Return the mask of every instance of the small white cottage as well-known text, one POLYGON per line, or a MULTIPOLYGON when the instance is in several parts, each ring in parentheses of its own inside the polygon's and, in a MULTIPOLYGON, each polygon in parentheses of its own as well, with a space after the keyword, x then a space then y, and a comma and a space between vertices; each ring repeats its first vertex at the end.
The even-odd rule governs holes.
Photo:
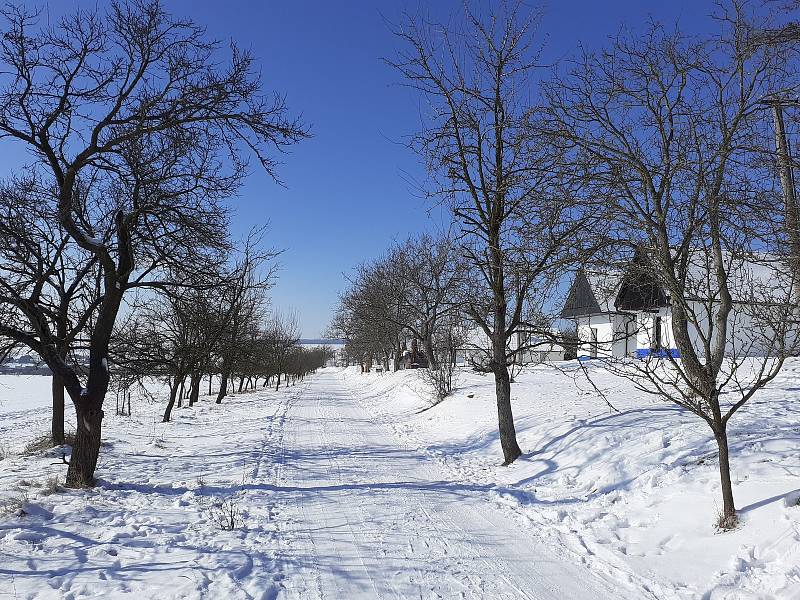
MULTIPOLYGON (((560 316, 575 322, 579 341, 578 358, 608 358, 665 356, 679 357, 672 330, 672 310, 669 295, 644 265, 643 254, 637 253, 625 271, 577 271, 560 316)), ((726 354, 735 356, 762 355, 775 351, 776 336, 794 337, 794 333, 781 332, 777 335, 775 326, 791 300, 791 286, 782 261, 762 255, 757 262, 726 256, 729 286, 734 302, 734 307, 729 317, 729 333, 726 342, 726 354)), ((686 285, 694 291, 689 306, 692 316, 689 332, 694 347, 701 353, 705 341, 715 335, 713 324, 708 317, 713 315, 719 296, 709 269, 705 252, 693 252, 686 285)))
MULTIPOLYGON (((551 332, 552 338, 526 331, 518 331, 509 339, 508 348, 509 352, 514 352, 514 363, 520 365, 530 365, 565 360, 565 348, 553 340, 559 337, 559 332, 555 331, 551 332)), ((473 328, 466 333, 464 341, 456 353, 456 363, 460 365, 488 365, 492 353, 490 340, 483 330, 479 328, 473 328)))

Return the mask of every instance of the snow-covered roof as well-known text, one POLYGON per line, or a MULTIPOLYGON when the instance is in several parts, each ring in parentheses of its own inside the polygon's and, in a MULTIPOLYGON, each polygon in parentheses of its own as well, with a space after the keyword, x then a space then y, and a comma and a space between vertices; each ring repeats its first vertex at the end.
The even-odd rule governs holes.
POLYGON ((587 281, 601 312, 615 312, 614 302, 619 291, 623 276, 622 272, 618 270, 611 270, 607 272, 589 271, 585 272, 587 281))
MULTIPOLYGON (((734 301, 742 303, 759 302, 785 302, 791 292, 792 280, 785 259, 777 255, 764 253, 753 253, 744 256, 724 250, 722 257, 727 277, 727 286, 734 301)), ((711 256, 701 248, 691 251, 687 273, 686 288, 690 298, 701 300, 716 300, 719 295, 719 287, 714 270, 711 256)), ((669 298, 670 294, 668 286, 662 286, 664 297, 669 298)))
MULTIPOLYGON (((792 280, 784 257, 772 254, 760 253, 741 254, 724 251, 722 257, 727 278, 727 286, 734 302, 741 304, 784 304, 789 301, 792 290, 792 280)), ((640 251, 632 262, 624 277, 614 305, 621 310, 646 310, 670 304, 670 291, 666 281, 659 277, 659 269, 653 269, 646 254, 640 251)), ((685 277, 685 295, 687 300, 703 302, 718 300, 720 293, 711 253, 700 247, 690 250, 689 262, 685 277)))
MULTIPOLYGON (((643 310, 669 305, 669 289, 658 277, 658 270, 651 267, 646 254, 641 250, 625 271, 614 269, 607 271, 591 270, 581 270, 577 272, 562 313, 562 318, 572 318, 633 310, 643 310)), ((792 280, 784 257, 772 254, 754 253, 744 256, 730 252, 722 252, 728 279, 728 287, 734 301, 738 303, 788 303, 791 292, 792 280)), ((690 252, 686 281, 688 299, 701 301, 717 299, 720 294, 710 253, 700 247, 690 252)))

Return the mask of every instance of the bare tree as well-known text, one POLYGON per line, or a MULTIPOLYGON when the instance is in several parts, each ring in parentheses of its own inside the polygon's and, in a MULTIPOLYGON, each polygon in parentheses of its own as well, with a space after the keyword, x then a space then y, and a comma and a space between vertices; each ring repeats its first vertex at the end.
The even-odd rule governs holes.
MULTIPOLYGON (((764 18, 741 23, 747 26, 745 40, 755 52, 760 47, 771 48, 781 54, 783 60, 775 66, 785 73, 783 84, 776 86, 761 101, 771 115, 774 135, 774 152, 766 152, 768 165, 778 177, 782 197, 783 211, 781 229, 784 235, 781 251, 788 247, 787 265, 791 272, 794 281, 796 301, 800 304, 800 205, 798 201, 794 172, 797 167, 797 159, 793 157, 789 141, 790 135, 796 135, 800 105, 798 94, 797 64, 800 36, 800 25, 795 21, 779 23, 764 18)), ((783 13, 795 14, 800 7, 800 2, 792 0, 778 4, 783 13)), ((754 219, 762 219, 761 211, 754 211, 754 219)), ((778 3, 772 2, 771 9, 778 3)))
POLYGON ((285 314, 275 313, 267 326, 266 334, 271 343, 271 353, 275 361, 276 385, 276 391, 280 388, 281 375, 285 375, 285 382, 288 386, 288 369, 290 357, 299 342, 300 332, 296 315, 292 313, 285 314))
POLYGON ((523 324, 530 303, 541 303, 555 283, 554 272, 562 258, 571 253, 570 242, 579 228, 572 223, 570 186, 561 180, 560 157, 539 139, 530 125, 535 87, 531 73, 536 67, 536 50, 532 44, 537 17, 523 14, 523 4, 503 4, 492 14, 481 16, 466 7, 461 29, 428 23, 422 18, 411 18, 396 33, 406 48, 390 63, 403 75, 408 86, 419 91, 428 103, 422 129, 410 145, 425 158, 432 182, 428 193, 448 202, 461 228, 461 247, 476 276, 465 310, 491 342, 490 368, 495 377, 499 430, 505 465, 520 457, 511 403, 507 342, 523 324))
POLYGON ((395 323, 411 333, 422 343, 430 369, 439 369, 440 359, 434 345, 434 339, 447 339, 439 333, 449 317, 458 310, 464 270, 459 248, 449 235, 435 236, 426 234, 414 237, 392 248, 387 259, 377 265, 377 277, 392 284, 393 299, 397 301, 397 315, 395 323))
MULTIPOLYGON (((99 301, 99 282, 96 257, 86 255, 76 250, 74 242, 53 216, 57 210, 57 199, 54 188, 46 186, 37 177, 12 178, 0 190, 0 280, 0 314, 7 326, 25 330, 28 318, 16 300, 23 295, 42 306, 39 316, 53 333, 57 354, 65 361, 72 353, 72 360, 79 363, 84 341, 80 338, 94 309, 99 301)), ((52 378, 52 401, 51 438, 54 445, 64 444, 64 386, 60 375, 54 372, 52 378)))
POLYGON ((217 43, 206 40, 202 27, 168 16, 158 1, 116 2, 104 12, 78 10, 51 28, 39 23, 36 15, 14 6, 4 9, 5 25, 0 46, 2 89, 0 93, 0 138, 30 152, 35 161, 30 170, 54 186, 57 203, 49 221, 63 228, 79 253, 97 262, 102 290, 87 322, 88 372, 83 378, 77 366, 60 355, 55 333, 42 315, 47 308, 35 297, 18 292, 15 276, 3 273, 4 304, 24 315, 24 326, 0 322, 0 334, 36 351, 62 381, 76 409, 78 427, 67 476, 68 486, 91 485, 99 453, 104 400, 109 383, 108 350, 124 295, 133 288, 159 286, 168 265, 180 265, 187 285, 209 256, 225 250, 226 211, 222 201, 235 191, 246 170, 242 147, 253 153, 268 173, 274 176, 276 164, 268 153, 304 138, 307 130, 288 116, 282 97, 265 98, 250 55, 233 46, 226 61, 217 43))
POLYGON ((577 170, 586 171, 589 192, 607 200, 612 220, 606 229, 622 234, 624 260, 629 264, 618 298, 619 310, 641 311, 647 318, 633 335, 648 334, 654 351, 648 360, 619 362, 620 372, 634 378, 640 387, 690 411, 708 425, 717 443, 723 507, 719 527, 733 527, 737 520, 731 481, 727 426, 734 414, 779 372, 785 358, 795 350, 798 325, 788 296, 793 283, 773 255, 763 254, 764 241, 773 236, 781 205, 773 202, 772 186, 753 169, 754 157, 768 147, 762 100, 782 84, 782 55, 765 47, 754 51, 747 41, 749 26, 744 6, 733 2, 720 18, 721 36, 692 39, 678 30, 652 24, 644 35, 621 34, 610 48, 596 54, 584 53, 567 76, 557 79, 548 89, 553 144, 566 144, 577 170), (669 327, 663 329, 654 311, 669 306, 669 327), (665 331, 680 356, 663 352, 665 331), (768 219, 754 221, 748 218, 753 205, 768 219))
POLYGON ((388 371, 390 357, 393 357, 394 369, 398 370, 406 322, 401 307, 398 277, 388 275, 391 269, 384 267, 379 260, 377 263, 367 263, 358 267, 354 275, 348 278, 349 286, 340 296, 336 313, 330 327, 331 335, 346 340, 346 353, 348 357, 358 361, 364 371, 369 371, 372 360, 382 360, 388 371))
POLYGON ((435 354, 435 358, 438 365, 437 369, 420 369, 420 376, 432 392, 434 400, 433 405, 437 404, 453 393, 458 384, 459 372, 457 361, 457 350, 464 347, 466 330, 459 318, 459 313, 454 311, 446 316, 437 331, 437 338, 431 343, 431 352, 435 354))

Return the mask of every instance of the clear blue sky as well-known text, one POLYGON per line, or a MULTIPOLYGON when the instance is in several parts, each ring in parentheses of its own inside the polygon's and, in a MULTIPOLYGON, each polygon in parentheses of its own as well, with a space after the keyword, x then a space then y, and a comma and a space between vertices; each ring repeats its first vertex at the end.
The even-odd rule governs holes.
MULTIPOLYGON (((428 214, 430 207, 406 180, 424 176, 419 159, 399 142, 419 127, 419 102, 415 94, 397 85, 400 77, 380 59, 392 55, 398 45, 386 22, 398 22, 404 9, 413 12, 421 6, 444 18, 461 8, 461 0, 353 1, 296 0, 263 2, 231 0, 225 2, 170 0, 166 3, 177 13, 190 15, 219 38, 231 38, 260 56, 265 83, 285 92, 291 109, 301 112, 312 126, 314 138, 298 145, 285 159, 280 173, 287 187, 279 189, 258 172, 251 177, 239 200, 237 224, 243 229, 269 219, 273 244, 286 250, 280 260, 282 268, 273 296, 276 307, 293 307, 298 312, 305 337, 317 337, 327 324, 338 293, 344 286, 343 273, 362 260, 380 254, 392 240, 420 230, 434 228, 442 213, 428 214)), ((694 26, 713 10, 713 3, 700 0, 653 2, 626 0, 560 0, 547 5, 540 32, 548 37, 543 59, 549 61, 571 55, 580 41, 590 47, 604 44, 607 36, 617 31, 622 23, 641 24, 651 15, 666 20, 680 19, 694 26)))
MULTIPOLYGON (((386 22, 398 22, 404 9, 414 12, 421 6, 443 19, 461 8, 461 0, 375 0, 332 1, 320 0, 164 0, 170 11, 207 26, 211 36, 224 40, 232 39, 258 56, 266 86, 284 93, 293 112, 302 114, 315 134, 284 157, 280 173, 286 187, 277 186, 255 168, 236 202, 235 226, 240 235, 256 224, 271 222, 270 244, 285 251, 280 260, 282 269, 272 294, 275 307, 297 311, 304 337, 317 337, 327 325, 339 291, 345 286, 343 274, 361 261, 381 253, 392 240, 422 230, 435 228, 442 212, 428 213, 429 206, 406 180, 423 178, 421 162, 400 142, 419 127, 419 98, 399 85, 399 76, 380 59, 394 54, 398 44, 386 22)), ((599 46, 624 23, 634 26, 642 24, 649 15, 668 21, 679 18, 692 28, 699 27, 713 9, 713 2, 702 0, 672 0, 668 3, 625 0, 552 0, 546 8, 540 32, 546 36, 543 61, 549 62, 572 55, 579 41, 591 48, 599 46)), ((71 4, 52 1, 51 14, 71 4)), ((45 2, 28 2, 41 7, 45 2)))

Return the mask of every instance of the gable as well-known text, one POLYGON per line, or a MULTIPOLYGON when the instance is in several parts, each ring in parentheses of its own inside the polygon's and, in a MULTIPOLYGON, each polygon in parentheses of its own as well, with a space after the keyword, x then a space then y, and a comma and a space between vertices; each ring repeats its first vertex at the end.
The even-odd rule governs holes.
POLYGON ((573 318, 602 312, 585 273, 583 269, 577 272, 566 301, 561 313, 561 318, 573 318))
POLYGON ((651 274, 646 269, 632 269, 624 278, 614 305, 618 310, 631 311, 651 310, 670 305, 667 297, 662 288, 651 274))

